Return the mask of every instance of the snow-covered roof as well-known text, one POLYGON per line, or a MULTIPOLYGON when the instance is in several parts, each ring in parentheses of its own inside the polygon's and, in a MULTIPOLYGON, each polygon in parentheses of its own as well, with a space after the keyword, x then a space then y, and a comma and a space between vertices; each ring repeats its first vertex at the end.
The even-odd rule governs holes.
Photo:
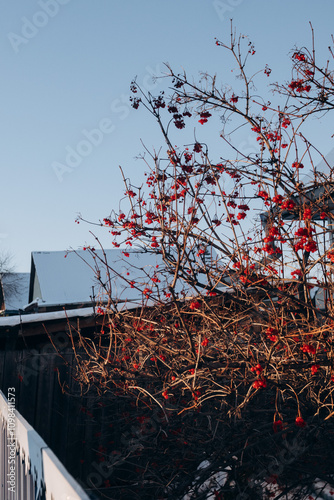
POLYGON ((84 318, 89 317, 94 315, 94 307, 86 307, 78 309, 73 309, 66 311, 55 311, 40 313, 29 314, 8 316, 0 317, 0 327, 14 327, 16 326, 37 323, 45 323, 49 321, 65 320, 73 318, 84 318))
MULTIPOLYGON (((39 306, 48 306, 90 303, 94 294, 96 301, 106 299, 103 288, 96 278, 96 273, 100 270, 102 282, 109 286, 109 279, 107 275, 104 256, 102 250, 96 250, 97 257, 95 261, 90 251, 79 250, 71 252, 60 251, 46 252, 32 252, 31 276, 29 302, 38 301, 39 306)), ((147 282, 147 275, 152 276, 157 268, 162 264, 162 257, 158 254, 154 255, 135 251, 128 251, 129 257, 124 256, 128 253, 119 249, 105 250, 106 259, 108 266, 117 272, 111 272, 110 281, 113 299, 122 303, 126 302, 135 303, 139 305, 142 303, 142 288, 147 282), (131 288, 121 277, 135 282, 137 288, 131 288)))
MULTIPOLYGON (((166 279, 161 274, 158 281, 150 281, 154 274, 165 268, 161 254, 145 252, 134 250, 111 249, 107 250, 96 250, 96 260, 89 250, 41 252, 32 252, 32 258, 29 303, 37 302, 39 307, 59 306, 91 303, 94 295, 96 302, 107 300, 107 295, 102 286, 97 279, 97 275, 100 271, 101 280, 111 291, 112 299, 127 308, 140 306, 143 302, 143 291, 149 282, 151 290, 164 290, 167 285, 166 279), (107 274, 105 261, 110 268, 110 281, 107 274), (132 288, 130 282, 134 282, 132 288)), ((184 285, 180 284, 175 291, 179 293, 184 285)), ((207 277, 203 276, 203 284, 207 277)), ((211 257, 216 258, 216 253, 211 257)))
POLYGON ((22 310, 28 302, 29 294, 29 287, 30 273, 7 273, 2 276, 1 281, 2 291, 3 295, 4 309, 5 312, 9 312, 22 310))

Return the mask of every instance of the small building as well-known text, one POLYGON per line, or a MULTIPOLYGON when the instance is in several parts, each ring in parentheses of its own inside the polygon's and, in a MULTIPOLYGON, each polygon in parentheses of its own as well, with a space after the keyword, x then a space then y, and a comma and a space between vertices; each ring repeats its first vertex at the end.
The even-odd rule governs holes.
MULTIPOLYGON (((290 209, 283 209, 279 206, 260 214, 261 223, 265 234, 268 235, 273 219, 279 214, 282 221, 300 221, 302 212, 306 208, 310 210, 309 220, 313 221, 317 221, 318 225, 322 221, 323 226, 327 225, 327 238, 323 237, 324 249, 332 247, 334 243, 334 183, 330 178, 326 181, 301 186, 300 192, 289 197, 294 202, 294 206, 290 209)), ((311 294, 315 307, 322 311, 326 310, 326 305, 328 298, 329 290, 321 287, 315 287, 311 294)), ((282 255, 273 253, 270 257, 271 260, 281 259, 282 255)), ((303 284, 300 287, 300 296, 303 297, 303 284)), ((269 242, 273 249, 275 248, 275 242, 269 242)))
MULTIPOLYGON (((62 251, 44 252, 32 252, 29 293, 26 311, 37 312, 77 309, 83 307, 105 304, 111 299, 111 306, 120 309, 139 307, 143 305, 153 305, 153 301, 147 296, 143 295, 143 290, 149 286, 152 290, 161 294, 168 286, 170 275, 167 271, 163 272, 166 267, 161 254, 135 250, 113 249, 92 251, 88 249, 69 252, 62 251)), ((184 282, 176 285, 175 293, 192 294, 190 285, 184 282)), ((209 282, 205 273, 199 273, 199 279, 204 287, 209 282)), ((214 261, 218 258, 212 248, 211 254, 206 257, 214 261)), ((194 257, 194 265, 204 266, 199 262, 198 257, 194 257)))
POLYGON ((4 273, 0 279, 0 315, 4 316, 17 315, 21 313, 28 302, 29 298, 29 289, 30 273, 17 273, 12 272, 8 273, 4 273))
MULTIPOLYGON (((104 305, 110 297, 119 310, 154 304, 143 292, 148 283, 161 299, 171 275, 164 275, 162 254, 118 249, 96 251, 95 257, 89 249, 73 252, 32 252, 29 286, 18 314, 0 318, 0 388, 6 396, 9 387, 15 390, 16 409, 30 425, 26 424, 18 439, 19 457, 25 452, 25 457, 34 466, 31 456, 35 449, 39 469, 32 467, 31 478, 23 471, 22 460, 17 459, 17 468, 24 486, 28 485, 32 492, 24 498, 35 498, 31 483, 39 484, 41 479, 45 482, 46 498, 64 498, 56 495, 59 490, 73 500, 77 498, 71 490, 77 489, 79 482, 85 492, 80 498, 96 498, 95 491, 101 486, 112 496, 112 487, 109 492, 106 485, 113 469, 100 473, 100 450, 107 442, 109 456, 127 437, 119 434, 116 425, 110 426, 110 422, 127 409, 127 402, 115 396, 105 405, 100 405, 100 397, 93 392, 83 393, 75 378, 77 356, 85 356, 86 352, 81 344, 80 338, 94 339, 102 334, 104 317, 97 314, 96 305, 104 305), (33 449, 25 445, 25 435, 36 438, 40 444, 33 449), (66 481, 66 489, 59 480, 66 481)), ((182 282, 174 292, 186 299, 191 296, 191 286, 182 282)), ((2 415, 6 414, 6 401, 2 402, 0 393, 0 424, 4 425, 2 415)), ((204 288, 209 278, 203 271, 199 278, 204 288)), ((212 253, 210 258, 214 261, 217 257, 212 253)), ((198 260, 198 269, 204 263, 198 260)), ((7 437, 3 430, 3 441, 7 437)))
POLYGON ((37 312, 55 311, 65 309, 75 309, 108 302, 108 292, 120 307, 137 307, 142 305, 142 294, 140 288, 147 283, 147 277, 153 275, 158 266, 162 264, 161 256, 143 252, 133 251, 126 252, 119 249, 111 249, 107 250, 97 250, 93 253, 88 250, 40 252, 32 252, 29 294, 26 310, 37 312), (130 282, 135 282, 136 286, 131 288, 130 282))

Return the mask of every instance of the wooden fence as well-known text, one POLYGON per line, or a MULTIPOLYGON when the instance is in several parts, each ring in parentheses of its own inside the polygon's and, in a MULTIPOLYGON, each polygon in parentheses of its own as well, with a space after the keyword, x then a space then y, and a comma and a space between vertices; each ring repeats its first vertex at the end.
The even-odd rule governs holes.
MULTIPOLYGON (((74 357, 70 341, 66 332, 68 326, 64 323, 55 325, 47 325, 52 344, 41 325, 35 325, 24 331, 14 328, 0 331, 0 388, 6 396, 9 388, 14 388, 16 408, 58 458, 60 462, 81 485, 91 498, 99 498, 98 491, 103 485, 104 477, 98 474, 97 467, 98 448, 108 436, 102 429, 102 423, 105 419, 104 411, 98 404, 96 397, 81 394, 73 376, 74 357), (54 345, 59 351, 61 356, 55 352, 54 345)), ((91 326, 85 331, 89 334, 95 329, 91 326)), ((5 440, 5 431, 3 426, 1 437, 5 440)), ((22 467, 18 462, 16 470, 21 471, 22 467)), ((28 495, 21 497, 29 499, 28 495)), ((50 459, 45 455, 45 460, 50 459)), ((30 481, 26 480, 25 485, 30 481)))
POLYGON ((16 397, 14 388, 10 387, 8 391, 8 400, 2 392, 0 392, 0 422, 1 426, 0 439, 0 475, 1 481, 0 500, 89 500, 88 496, 68 472, 52 451, 27 421, 16 411, 15 406, 16 397))

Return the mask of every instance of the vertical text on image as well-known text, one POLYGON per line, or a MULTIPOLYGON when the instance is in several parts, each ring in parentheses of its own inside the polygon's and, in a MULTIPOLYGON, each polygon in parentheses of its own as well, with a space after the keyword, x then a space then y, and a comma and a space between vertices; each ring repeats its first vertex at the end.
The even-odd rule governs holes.
POLYGON ((16 488, 16 427, 15 404, 15 387, 9 387, 7 394, 7 434, 8 464, 7 483, 9 491, 15 494, 16 488))

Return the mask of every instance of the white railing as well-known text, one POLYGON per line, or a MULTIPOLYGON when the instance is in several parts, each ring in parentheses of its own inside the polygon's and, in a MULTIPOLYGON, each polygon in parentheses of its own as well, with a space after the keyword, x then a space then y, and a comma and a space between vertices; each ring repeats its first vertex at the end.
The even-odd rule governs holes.
POLYGON ((0 390, 0 500, 89 500, 88 496, 81 487, 74 479, 39 435, 32 427, 15 409, 15 389, 8 389, 8 400, 0 390))

